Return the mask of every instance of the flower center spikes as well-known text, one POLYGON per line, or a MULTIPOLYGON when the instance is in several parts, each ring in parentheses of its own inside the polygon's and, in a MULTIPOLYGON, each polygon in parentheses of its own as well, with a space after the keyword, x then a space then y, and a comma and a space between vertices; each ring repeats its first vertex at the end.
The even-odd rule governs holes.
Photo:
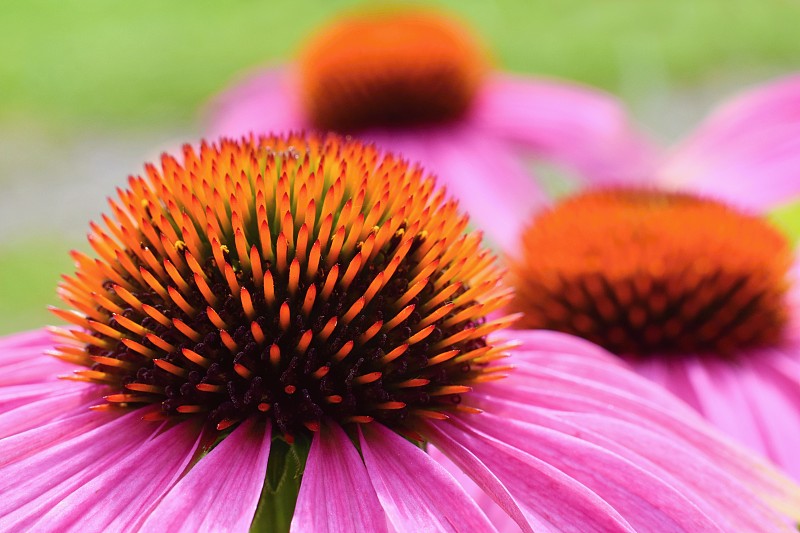
POLYGON ((553 329, 579 335, 619 354, 646 356, 650 354, 707 352, 725 355, 740 347, 770 345, 779 341, 787 321, 787 273, 792 259, 787 239, 761 219, 747 215, 718 202, 692 195, 641 190, 610 190, 585 193, 569 199, 537 217, 524 234, 521 253, 511 268, 518 293, 511 307, 526 314, 519 324, 523 327, 553 329))
POLYGON ((307 46, 301 55, 300 69, 302 100, 313 125, 322 130, 351 131, 371 127, 398 127, 443 122, 459 118, 468 110, 483 79, 485 64, 481 50, 469 31, 450 19, 432 12, 405 12, 364 14, 343 19, 324 29, 307 46))
POLYGON ((497 375, 487 364, 500 351, 487 344, 486 335, 505 321, 484 322, 485 315, 508 303, 495 258, 480 246, 480 235, 463 233, 468 220, 423 171, 371 147, 336 137, 320 138, 311 136, 203 144, 198 153, 187 145, 180 160, 164 155, 160 168, 148 165, 145 177, 134 177, 111 205, 113 216, 103 218, 107 229, 94 225, 89 239, 98 259, 76 254, 77 272, 61 285, 61 296, 76 312, 56 311, 79 327, 62 332, 76 342, 60 347, 61 357, 92 368, 76 372, 76 378, 105 383, 117 389, 107 402, 129 405, 160 403, 162 416, 202 413, 221 429, 248 416, 268 416, 286 435, 317 428, 323 416, 342 423, 378 421, 402 431, 416 416, 445 417, 474 383, 497 375))

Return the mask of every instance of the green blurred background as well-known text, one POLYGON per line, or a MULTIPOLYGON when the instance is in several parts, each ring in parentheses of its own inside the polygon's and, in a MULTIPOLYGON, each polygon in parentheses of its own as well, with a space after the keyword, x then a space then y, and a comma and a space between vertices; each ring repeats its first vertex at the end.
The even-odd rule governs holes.
MULTIPOLYGON (((112 2, 105 0, 6 0, 0 22, 0 334, 43 324, 50 319, 43 306, 54 302, 58 273, 70 270, 70 248, 86 249, 83 238, 88 222, 104 209, 104 199, 146 160, 199 136, 203 103, 244 71, 262 65, 289 60, 306 34, 334 13, 360 5, 353 1, 293 0, 215 2, 199 0, 112 2)), ((800 68, 800 3, 788 0, 552 0, 484 1, 450 0, 430 3, 452 9, 484 34, 500 65, 512 71, 568 78, 612 90, 625 100, 642 126, 655 137, 670 142, 689 130, 721 99, 747 86, 800 68)), ((796 235, 800 233, 800 208, 785 208, 773 217, 796 235)))

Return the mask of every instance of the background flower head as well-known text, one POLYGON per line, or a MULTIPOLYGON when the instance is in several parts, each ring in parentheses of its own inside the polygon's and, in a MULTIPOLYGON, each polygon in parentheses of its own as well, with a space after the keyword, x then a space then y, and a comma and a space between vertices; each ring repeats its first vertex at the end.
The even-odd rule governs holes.
MULTIPOLYGON (((310 37, 296 63, 252 75, 220 95, 210 106, 209 135, 238 135, 307 128, 350 133, 424 163, 428 169, 437 174, 460 199, 478 223, 495 221, 510 226, 517 213, 528 215, 545 200, 543 190, 531 179, 526 157, 536 156, 569 166, 600 180, 623 173, 634 179, 645 170, 639 166, 648 145, 629 128, 624 115, 613 99, 597 90, 574 84, 509 76, 492 70, 478 39, 457 20, 434 11, 407 8, 393 11, 360 12, 336 19, 310 37), (480 179, 490 179, 494 186, 477 198, 469 192, 480 179)), ((518 236, 510 231, 497 242, 504 245, 512 243, 518 236)))
MULTIPOLYGON (((797 379, 798 343, 798 285, 796 257, 789 239, 764 218, 766 210, 799 197, 796 112, 800 107, 800 79, 794 76, 753 90, 721 108, 689 140, 678 146, 654 172, 650 185, 631 184, 621 177, 613 186, 596 184, 559 201, 529 221, 518 249, 508 248, 518 294, 512 307, 526 312, 522 326, 550 328, 585 337, 624 357, 641 372, 672 390, 729 433, 780 463, 795 476, 800 472, 795 450, 799 442, 797 403, 800 385, 797 379)), ((486 227, 488 233, 507 233, 508 227, 486 227)))

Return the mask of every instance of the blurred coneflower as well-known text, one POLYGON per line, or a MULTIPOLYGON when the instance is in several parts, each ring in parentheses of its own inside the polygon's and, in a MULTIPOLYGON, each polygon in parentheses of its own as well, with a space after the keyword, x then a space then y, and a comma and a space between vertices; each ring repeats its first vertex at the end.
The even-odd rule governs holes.
POLYGON ((55 330, 56 342, 44 330, 7 337, 0 344, 0 530, 291 531, 494 531, 486 511, 524 531, 753 531, 791 529, 783 514, 800 515, 800 490, 764 465, 719 438, 686 406, 592 346, 556 333, 506 331, 510 318, 495 313, 508 300, 494 256, 482 248, 480 235, 463 232, 468 220, 423 171, 377 149, 336 137, 286 136, 187 146, 179 159, 164 155, 159 167, 146 166, 146 177, 132 177, 89 238, 95 257, 75 253, 76 273, 65 277, 59 291, 68 308, 53 311, 72 325, 55 330))
MULTIPOLYGON (((531 218, 519 217, 517 225, 528 225, 519 246, 508 249, 516 296, 511 307, 525 315, 518 325, 529 328, 548 328, 584 337, 623 357, 644 375, 667 387, 727 432, 780 464, 796 477, 800 477, 800 295, 800 265, 790 243, 765 217, 766 210, 800 198, 800 77, 791 77, 754 90, 722 108, 658 167, 649 186, 631 185, 621 176, 614 187, 593 187, 580 191, 531 218)), ((483 228, 489 233, 505 233, 510 228, 492 224, 483 228)), ((488 179, 473 194, 494 186, 488 179)))
MULTIPOLYGON (((645 173, 634 158, 645 162, 646 145, 628 129, 625 115, 612 98, 587 87, 550 80, 516 76, 494 71, 482 45, 462 23, 433 10, 405 9, 357 13, 334 20, 309 38, 295 63, 252 74, 217 97, 210 107, 209 130, 210 136, 258 134, 301 129, 313 129, 351 134, 422 162, 429 171, 442 177, 478 224, 494 222, 511 227, 516 213, 528 214, 545 199, 544 191, 531 179, 529 159, 536 156, 574 168, 596 180, 604 180, 624 172, 636 177, 645 173), (470 193, 475 181, 490 179, 493 186, 479 197, 470 193)), ((499 236, 499 245, 512 245, 519 236, 509 232, 499 236)))

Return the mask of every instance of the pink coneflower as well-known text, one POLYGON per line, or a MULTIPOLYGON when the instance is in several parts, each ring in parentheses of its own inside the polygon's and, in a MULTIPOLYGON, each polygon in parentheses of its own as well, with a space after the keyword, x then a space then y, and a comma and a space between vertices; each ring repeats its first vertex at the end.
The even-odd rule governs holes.
MULTIPOLYGON (((518 225, 529 223, 519 248, 509 250, 514 282, 519 292, 511 307, 526 314, 519 326, 553 329, 584 337, 627 359, 639 372, 670 389, 728 433, 777 462, 795 477, 800 477, 800 313, 800 266, 789 242, 763 215, 766 210, 800 196, 800 77, 794 77, 757 89, 722 108, 688 141, 679 146, 654 175, 650 188, 632 187, 620 179, 617 188, 591 187, 559 202, 530 221, 519 218, 518 225)), ((486 226, 488 234, 507 232, 508 227, 486 226)))
POLYGON ((110 202, 112 214, 89 235, 96 257, 75 253, 77 273, 64 278, 59 294, 72 310, 54 310, 73 325, 56 330, 55 344, 43 330, 0 340, 0 530, 293 531, 493 531, 487 513, 524 531, 792 531, 783 514, 800 516, 800 488, 714 434, 688 407, 589 344, 553 332, 511 332, 503 328, 511 319, 495 312, 508 300, 494 256, 482 247, 479 234, 463 232, 468 220, 423 171, 377 149, 336 137, 294 136, 186 147, 181 159, 165 156, 110 202))
MULTIPOLYGON (((644 162, 645 145, 628 128, 624 113, 609 96, 587 87, 550 80, 513 76, 491 70, 483 49, 471 32, 456 21, 433 11, 407 9, 393 11, 355 14, 337 19, 312 36, 300 53, 296 63, 255 73, 227 90, 210 105, 209 132, 211 136, 316 129, 351 134, 422 162, 429 171, 443 177, 478 225, 495 221, 509 226, 518 212, 528 214, 547 197, 530 176, 529 160, 533 155, 567 165, 596 180, 608 179, 624 172, 637 177, 645 172, 634 159, 644 162), (479 197, 469 194, 474 182, 491 178, 493 186, 479 197)), ((508 232, 498 236, 500 245, 513 245, 518 237, 508 232)))

